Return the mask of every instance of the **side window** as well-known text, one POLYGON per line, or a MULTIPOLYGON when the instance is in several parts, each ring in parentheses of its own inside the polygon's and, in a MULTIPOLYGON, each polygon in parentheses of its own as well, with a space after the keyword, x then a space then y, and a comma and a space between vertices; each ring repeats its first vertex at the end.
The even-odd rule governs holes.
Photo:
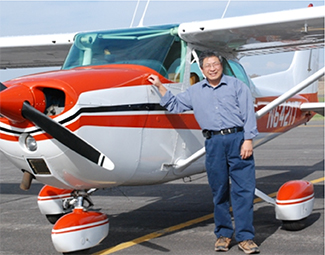
POLYGON ((167 77, 170 81, 175 82, 182 82, 183 80, 185 66, 186 44, 185 42, 181 40, 177 37, 175 37, 175 39, 169 51, 163 64, 167 71, 168 77, 167 77))
POLYGON ((205 78, 204 77, 200 68, 198 57, 200 53, 199 51, 192 51, 191 61, 190 74, 190 84, 192 85, 199 81, 200 81, 205 78))
POLYGON ((235 77, 242 81, 243 82, 249 87, 250 87, 250 83, 246 73, 244 69, 239 63, 232 60, 229 60, 228 62, 235 75, 235 77))
POLYGON ((222 61, 223 69, 223 73, 230 76, 235 77, 237 76, 234 73, 234 72, 228 62, 224 57, 222 61))
MULTIPOLYGON (((238 62, 232 60, 228 60, 224 57, 222 60, 223 69, 223 73, 230 76, 238 78, 240 80, 245 83, 248 87, 250 86, 250 82, 244 69, 238 62)), ((205 78, 203 75, 199 66, 199 56, 201 52, 197 50, 193 50, 192 52, 190 73, 190 80, 191 84, 193 84, 205 78)))

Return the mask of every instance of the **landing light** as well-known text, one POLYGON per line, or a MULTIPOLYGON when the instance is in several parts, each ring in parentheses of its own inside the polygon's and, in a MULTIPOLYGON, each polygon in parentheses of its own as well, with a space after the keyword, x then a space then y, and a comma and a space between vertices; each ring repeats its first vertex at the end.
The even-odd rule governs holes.
POLYGON ((31 135, 27 135, 25 139, 25 145, 28 150, 32 151, 36 151, 37 147, 37 143, 36 141, 31 135))

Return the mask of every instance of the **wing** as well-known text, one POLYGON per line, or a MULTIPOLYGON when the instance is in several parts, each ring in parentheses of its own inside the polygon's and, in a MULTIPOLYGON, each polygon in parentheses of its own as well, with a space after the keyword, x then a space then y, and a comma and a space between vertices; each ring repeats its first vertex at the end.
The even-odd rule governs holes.
POLYGON ((1 37, 0 44, 0 53, 1 51, 0 65, 0 69, 11 68, 40 67, 55 66, 61 66, 72 44, 75 33, 71 34, 64 34, 42 35, 23 36, 1 37))
POLYGON ((181 38, 197 47, 199 49, 212 49, 217 50, 225 54, 227 53, 239 57, 253 55, 274 53, 324 47, 324 26, 325 6, 277 12, 253 15, 213 20, 198 22, 182 23, 179 28, 179 34, 181 38))

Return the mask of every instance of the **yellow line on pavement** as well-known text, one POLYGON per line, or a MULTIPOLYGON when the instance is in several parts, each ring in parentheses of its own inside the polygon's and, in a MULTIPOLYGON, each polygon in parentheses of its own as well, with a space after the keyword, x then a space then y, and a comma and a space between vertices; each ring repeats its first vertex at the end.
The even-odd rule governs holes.
POLYGON ((321 178, 310 181, 312 183, 316 183, 321 182, 325 180, 325 177, 321 177, 321 178))
POLYGON ((161 236, 174 231, 196 224, 207 220, 213 218, 213 213, 208 215, 192 220, 167 228, 161 230, 141 237, 128 242, 123 243, 113 247, 93 254, 94 255, 105 255, 128 248, 135 245, 161 236))
MULTIPOLYGON (((213 218, 214 217, 213 213, 206 215, 186 222, 170 227, 151 233, 128 242, 125 242, 113 247, 94 253, 93 255, 105 255, 113 253, 130 247, 150 240, 178 230, 200 223, 213 218)), ((324 177, 310 181, 312 183, 316 183, 324 181, 324 177)), ((263 201, 263 200, 259 198, 255 198, 253 203, 257 203, 263 201)), ((275 192, 268 195, 268 196, 272 197, 276 197, 277 192, 275 192)), ((232 208, 229 209, 232 210, 232 208)))

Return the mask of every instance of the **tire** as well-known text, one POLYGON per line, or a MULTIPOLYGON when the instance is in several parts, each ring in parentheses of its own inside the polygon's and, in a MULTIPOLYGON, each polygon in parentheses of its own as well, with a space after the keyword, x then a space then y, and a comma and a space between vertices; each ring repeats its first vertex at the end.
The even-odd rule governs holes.
POLYGON ((300 220, 294 221, 284 221, 283 219, 282 224, 283 228, 290 231, 297 231, 302 229, 305 228, 306 224, 305 220, 307 219, 305 218, 300 220))
POLYGON ((83 255, 90 254, 90 249, 92 248, 87 248, 89 249, 80 250, 80 251, 68 252, 64 252, 61 254, 66 255, 83 255))
POLYGON ((56 214, 52 215, 46 215, 47 220, 52 224, 54 224, 65 214, 56 214))

